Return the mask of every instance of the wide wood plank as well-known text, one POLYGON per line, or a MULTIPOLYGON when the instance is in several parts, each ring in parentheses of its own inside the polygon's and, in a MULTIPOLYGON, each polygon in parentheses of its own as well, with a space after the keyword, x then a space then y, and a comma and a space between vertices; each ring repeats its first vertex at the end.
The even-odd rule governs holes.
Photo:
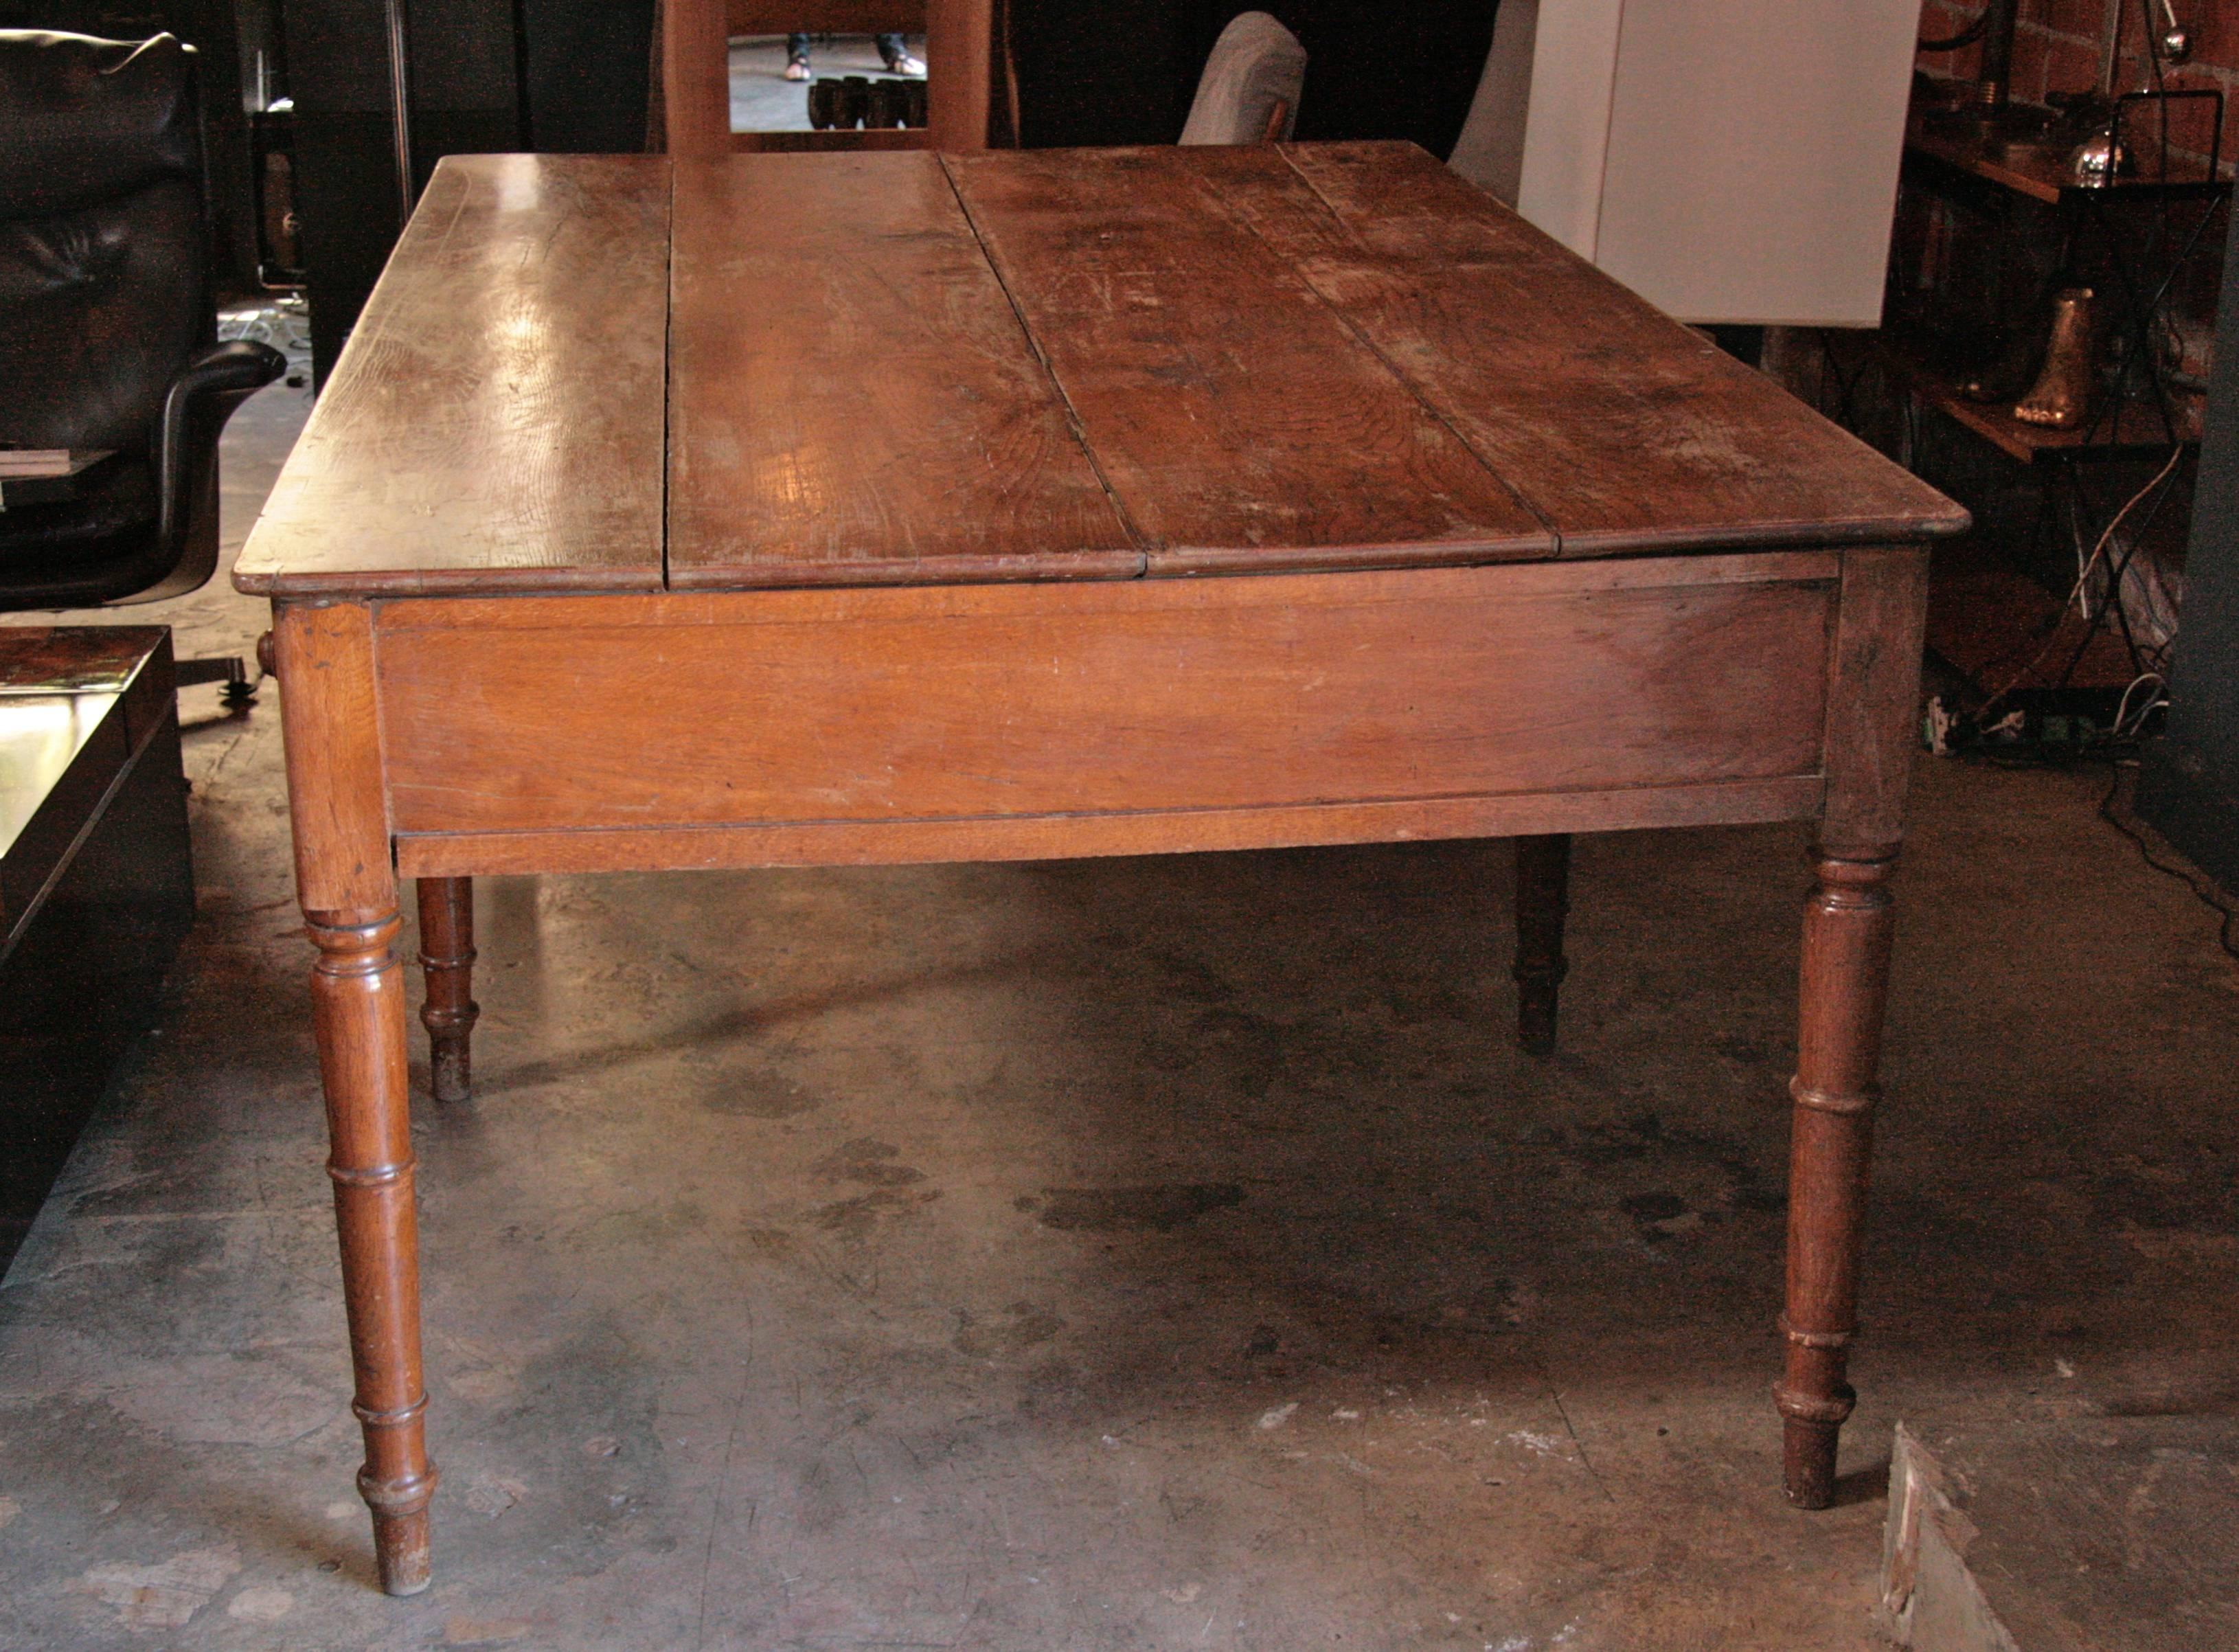
POLYGON ((891 153, 749 157, 677 168, 670 405, 669 579, 677 588, 1134 576, 1144 561, 1081 446, 1063 405, 933 156, 891 153))
POLYGON ((244 591, 278 594, 654 588, 661 583, 668 163, 651 157, 465 156, 442 161, 237 563, 234 581, 244 591))
POLYGON ((1091 584, 1012 584, 390 604, 381 614, 382 725, 395 831, 498 832, 1249 809, 1818 776, 1836 583, 1821 557, 1772 555, 1091 584))
POLYGON ((1653 308, 1411 144, 1348 143, 1206 151, 1200 176, 1394 365, 1557 531, 1565 556, 1707 545, 1888 542, 1960 531, 1969 520, 1962 509, 1653 308))
MULTIPOLYGON (((1097 462, 1149 546, 1152 574, 1484 561, 1547 556, 1554 544, 1546 527, 1291 265, 1254 234, 1205 183, 1204 149, 1007 152, 944 158, 960 197, 1079 420, 1097 462)), ((1504 393, 1532 403, 1537 390, 1511 383, 1504 393)))

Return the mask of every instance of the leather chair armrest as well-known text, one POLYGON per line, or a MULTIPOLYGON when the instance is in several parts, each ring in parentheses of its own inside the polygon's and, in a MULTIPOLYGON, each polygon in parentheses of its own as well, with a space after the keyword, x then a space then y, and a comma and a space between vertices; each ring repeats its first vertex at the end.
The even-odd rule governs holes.
MULTIPOLYGON (((235 409, 252 393, 280 377, 286 370, 285 356, 262 343, 236 339, 198 350, 169 387, 156 434, 157 478, 161 513, 159 536, 168 553, 182 550, 190 529, 198 495, 209 491, 203 482, 213 468, 218 438, 235 409)), ((203 508, 214 510, 216 500, 211 496, 203 508)))

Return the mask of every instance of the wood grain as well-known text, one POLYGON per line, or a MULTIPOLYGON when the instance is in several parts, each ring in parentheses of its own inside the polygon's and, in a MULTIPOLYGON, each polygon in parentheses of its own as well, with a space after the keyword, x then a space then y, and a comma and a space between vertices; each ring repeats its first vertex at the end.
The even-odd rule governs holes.
POLYGON ((662 392, 667 303, 668 163, 648 157, 460 156, 441 162, 234 571, 238 589, 264 594, 656 588, 661 583, 662 392))
POLYGON ((936 147, 929 129, 900 127, 817 130, 801 131, 741 131, 730 134, 730 151, 739 154, 845 152, 929 150, 936 147))
POLYGON ((670 407, 669 580, 675 588, 970 580, 1126 577, 1143 564, 934 158, 915 153, 746 157, 677 170, 670 407))
POLYGON ((402 974, 393 946, 400 924, 383 802, 370 615, 364 604, 285 605, 276 616, 275 636, 300 903, 317 955, 311 978, 312 1009, 331 1148, 328 1170, 333 1187, 359 1420, 367 1452, 357 1486, 372 1511, 376 1561, 383 1589, 395 1595, 426 1590, 432 1574, 428 1509, 438 1476, 426 1453, 415 1224, 402 974))
POLYGON ((727 7, 723 0, 661 0, 663 135, 667 154, 679 159, 707 159, 728 150, 730 130, 727 7))
POLYGON ((818 822, 727 827, 408 834, 395 839, 399 869, 407 876, 433 876, 987 862, 1221 851, 1797 821, 1816 816, 1824 789, 1817 775, 1767 779, 1635 787, 1612 790, 1551 790, 1465 797, 1199 810, 867 823, 818 822))
POLYGON ((281 687, 283 743, 300 905, 317 922, 346 926, 376 922, 395 911, 395 891, 389 856, 387 802, 376 717, 372 610, 361 603, 276 604, 273 655, 281 687))
POLYGON ((993 81, 993 0, 928 0, 926 23, 929 130, 933 145, 945 152, 983 151, 987 145, 993 81))
POLYGON ((472 996, 472 969, 478 955, 474 944, 473 890, 470 878, 419 878, 416 890, 420 934, 419 962, 423 971, 424 996, 420 1016, 429 1037, 430 1094, 439 1102, 464 1102, 471 1098, 471 1036, 481 1010, 472 996))
POLYGON ((1774 1401, 1784 1419, 1784 1481, 1789 1500, 1807 1509, 1830 1507, 1836 1489, 1839 1431, 1857 1398, 1846 1378, 1848 1353, 1855 1335, 1873 1112, 1878 1099, 1877 1071, 1893 932, 1893 910, 1887 883, 1896 858, 1893 844, 1879 854, 1853 857, 1821 854, 1804 918, 1799 992, 1799 1053, 1791 1092, 1793 1102, 1784 1333, 1786 1357, 1774 1401))
POLYGON ((1912 765, 1917 751, 1929 557, 1923 546, 1857 548, 1844 552, 1838 639, 1831 659, 1826 771, 1830 785, 1821 841, 1833 852, 1878 855, 1898 843, 1912 765))
POLYGON ((1830 672, 1824 766, 1828 789, 1815 857, 1815 888, 1806 904, 1800 977, 1798 1060, 1794 1081, 1784 1331, 1786 1364, 1775 1399, 1784 1419, 1784 1469, 1786 1495, 1801 1508, 1827 1508, 1835 1495, 1840 1428, 1856 1402, 1845 1372, 1854 1336, 1872 1125, 1894 924, 1890 889, 1917 736, 1927 585, 1927 550, 1916 545, 1846 550, 1830 672))
POLYGON ((1554 543, 1546 528, 1278 253, 1230 212, 1206 182, 1207 149, 1029 151, 945 158, 957 190, 1130 519, 1147 536, 1153 574, 1468 562, 1548 556, 1554 543))
POLYGON ((927 26, 927 0, 727 0, 723 8, 728 34, 733 37, 787 33, 797 30, 821 33, 921 33, 927 26))
POLYGON ((1911 540, 1963 530, 1969 518, 1957 505, 1628 291, 1411 144, 1345 143, 1207 151, 1200 165, 1208 185, 1288 260, 1555 530, 1565 556, 1686 547, 1911 540))
POLYGON ((512 831, 1231 809, 1817 776, 1834 591, 1829 583, 1766 568, 1757 579, 1689 579, 1691 559, 1596 565, 1550 564, 1123 584, 1007 585, 396 605, 385 610, 380 650, 385 756, 396 831, 512 831))

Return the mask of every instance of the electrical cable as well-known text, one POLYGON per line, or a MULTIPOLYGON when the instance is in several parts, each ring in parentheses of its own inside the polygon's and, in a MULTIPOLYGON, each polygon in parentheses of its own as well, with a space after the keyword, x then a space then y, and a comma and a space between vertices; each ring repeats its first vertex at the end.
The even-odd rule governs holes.
POLYGON ((1941 39, 1920 39, 1917 41, 1917 51, 1932 53, 1961 50, 1979 41, 1986 32, 1990 19, 1990 9, 1986 7, 1984 11, 1955 35, 1941 39))
MULTIPOLYGON (((2063 611, 2076 603, 2084 590, 2091 574, 2115 534, 2132 510, 2173 473, 2184 450, 2180 446, 2173 450, 2163 468, 2121 508, 2102 532, 2074 587, 2062 604, 2063 611)), ((2018 687, 2043 661, 2057 642, 2057 628, 2033 658, 1975 713, 1977 722, 1986 721, 1990 711, 2018 687)), ((2086 634, 2086 643, 2096 626, 2086 634)), ((2081 649, 2075 658, 2081 659, 2081 649)))
MULTIPOLYGON (((2239 918, 2239 904, 2189 868, 2170 864, 2156 858, 2143 834, 2116 816, 2114 804, 2121 791, 2124 769, 2136 769, 2136 760, 2112 759, 2110 783, 2098 807, 2099 816, 2132 843, 2143 861, 2152 869, 2184 884, 2199 901, 2221 916, 2217 944, 2236 962, 2239 962, 2239 943, 2235 943, 2234 924, 2239 918)), ((2125 816, 2133 813, 2126 802, 2122 808, 2125 816)))
POLYGON ((2150 698, 2146 705, 2141 709, 2136 724, 2126 729, 2130 697, 2140 685, 2149 680, 2160 684, 2166 690, 2166 680, 2159 671, 2148 670, 2141 673, 2123 690, 2110 731, 2112 737, 2119 740, 2136 736, 2146 719, 2156 709, 2165 706, 2168 703, 2165 694, 2150 698))
POLYGON ((2080 610, 2090 622, 2063 668, 2050 686, 2056 689, 2068 687, 2092 640, 2097 636, 2109 610, 2114 613, 2123 630, 2133 673, 2144 669, 2121 599, 2122 582, 2171 493, 2165 490, 2159 496, 2123 550, 2110 576, 2107 594, 2094 611, 2086 602, 2080 610))

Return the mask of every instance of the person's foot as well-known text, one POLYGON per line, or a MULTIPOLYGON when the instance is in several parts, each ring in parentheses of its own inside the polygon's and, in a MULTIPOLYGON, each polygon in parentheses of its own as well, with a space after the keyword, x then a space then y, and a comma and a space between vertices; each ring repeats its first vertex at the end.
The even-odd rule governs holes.
POLYGON ((813 78, 808 52, 804 49, 789 52, 783 77, 789 82, 805 82, 813 78))
POLYGON ((882 53, 887 72, 895 75, 922 77, 927 74, 927 65, 923 60, 904 50, 882 53))

